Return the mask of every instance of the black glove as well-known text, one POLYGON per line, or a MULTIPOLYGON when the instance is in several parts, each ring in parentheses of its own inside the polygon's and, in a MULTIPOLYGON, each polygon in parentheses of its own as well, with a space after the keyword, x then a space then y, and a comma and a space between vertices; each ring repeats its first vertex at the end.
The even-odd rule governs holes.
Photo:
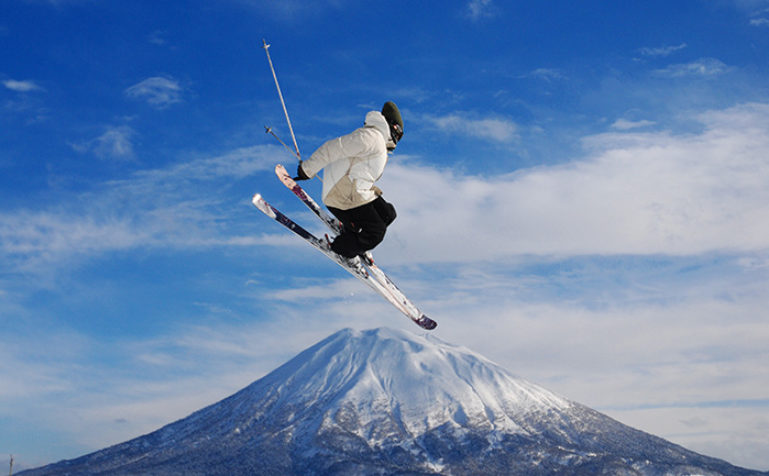
POLYGON ((297 169, 297 176, 292 179, 295 181, 299 181, 306 180, 310 179, 303 170, 302 167, 302 163, 300 162, 297 169))

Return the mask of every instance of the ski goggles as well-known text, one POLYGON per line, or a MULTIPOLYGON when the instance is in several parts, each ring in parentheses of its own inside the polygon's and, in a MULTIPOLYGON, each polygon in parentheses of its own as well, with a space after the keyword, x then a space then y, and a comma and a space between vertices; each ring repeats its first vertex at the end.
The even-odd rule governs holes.
POLYGON ((391 132, 391 134, 393 142, 397 144, 399 142, 403 135, 403 130, 399 124, 393 124, 390 126, 391 132))

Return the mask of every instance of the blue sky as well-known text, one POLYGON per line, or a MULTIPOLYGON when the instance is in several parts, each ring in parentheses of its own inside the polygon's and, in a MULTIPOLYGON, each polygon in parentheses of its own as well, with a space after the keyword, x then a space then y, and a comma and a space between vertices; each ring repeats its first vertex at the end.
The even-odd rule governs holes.
MULTIPOLYGON (((315 1, 121 2, 110 0, 4 0, 0 10, 0 455, 15 454, 17 469, 70 458, 146 433, 239 390, 308 346, 341 328, 415 327, 382 300, 253 208, 249 200, 256 191, 316 232, 322 229, 271 173, 275 162, 293 166, 294 159, 263 130, 268 124, 288 141, 289 137, 261 42, 266 37, 304 156, 326 140, 359 127, 366 112, 394 99, 403 112, 406 132, 380 184, 400 214, 374 255, 414 301, 439 322, 438 337, 480 352, 516 374, 641 429, 742 466, 769 470, 769 325, 769 1, 761 0, 610 2, 505 2, 494 0, 363 3, 346 0, 315 1)), ((321 185, 315 180, 307 188, 318 198, 321 185)))

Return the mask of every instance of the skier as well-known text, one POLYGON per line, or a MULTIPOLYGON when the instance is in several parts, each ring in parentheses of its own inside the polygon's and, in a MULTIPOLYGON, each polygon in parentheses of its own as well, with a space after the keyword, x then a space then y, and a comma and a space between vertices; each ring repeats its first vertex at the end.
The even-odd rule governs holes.
POLYGON ((344 229, 331 244, 331 250, 346 258, 354 258, 377 246, 384 238, 387 227, 396 219, 395 207, 382 198, 382 191, 374 184, 382 176, 388 157, 388 153, 392 152, 403 135, 403 122, 399 109, 392 101, 387 101, 381 111, 371 111, 366 114, 364 126, 351 133, 328 141, 320 147, 306 160, 300 161, 295 180, 306 180, 315 176, 321 169, 325 169, 322 193, 322 200, 332 214, 342 222, 344 229))

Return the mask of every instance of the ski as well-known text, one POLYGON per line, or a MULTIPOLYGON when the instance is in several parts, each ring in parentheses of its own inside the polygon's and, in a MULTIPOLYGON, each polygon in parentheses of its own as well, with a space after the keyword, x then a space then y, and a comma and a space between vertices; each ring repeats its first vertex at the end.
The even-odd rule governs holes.
POLYGON ((312 197, 303 190, 292 178, 283 165, 279 164, 275 166, 275 172, 280 181, 289 189, 316 215, 320 218, 335 235, 341 233, 343 226, 336 218, 329 214, 312 199, 312 197))
MULTIPOLYGON (((421 327, 430 330, 436 327, 437 323, 428 317, 417 308, 403 293, 387 275, 375 264, 371 254, 366 252, 366 257, 362 260, 374 278, 391 293, 392 300, 397 301, 401 305, 397 307, 421 327)), ((275 172, 280 181, 298 197, 314 214, 319 217, 336 236, 342 231, 343 226, 337 219, 329 214, 314 201, 296 182, 282 165, 278 164, 275 168, 275 172)))
POLYGON ((367 285, 383 297, 396 308, 422 328, 429 330, 435 328, 436 323, 420 312, 414 312, 414 305, 406 306, 397 298, 388 286, 372 275, 359 258, 348 260, 332 251, 323 240, 317 237, 299 225, 266 201, 258 192, 252 199, 253 204, 266 215, 292 231, 327 256, 344 269, 367 285))

